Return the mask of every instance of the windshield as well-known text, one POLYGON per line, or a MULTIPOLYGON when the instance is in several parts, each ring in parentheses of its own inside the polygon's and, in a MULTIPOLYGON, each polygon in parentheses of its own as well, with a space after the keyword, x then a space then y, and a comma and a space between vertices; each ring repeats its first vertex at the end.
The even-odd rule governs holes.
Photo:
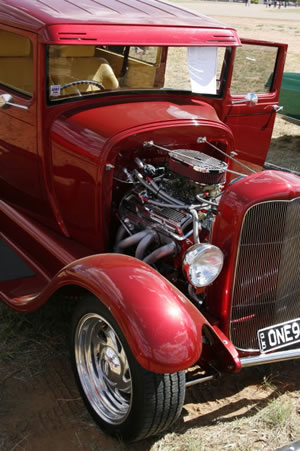
POLYGON ((81 96, 94 95, 109 91, 156 89, 186 90, 201 94, 220 95, 225 82, 225 57, 231 49, 212 47, 171 47, 139 46, 103 46, 81 45, 50 45, 48 49, 48 90, 50 102, 81 96))

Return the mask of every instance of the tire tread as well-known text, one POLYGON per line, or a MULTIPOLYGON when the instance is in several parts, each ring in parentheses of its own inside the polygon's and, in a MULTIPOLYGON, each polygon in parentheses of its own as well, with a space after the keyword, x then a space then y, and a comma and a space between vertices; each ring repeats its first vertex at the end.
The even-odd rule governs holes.
POLYGON ((167 374, 156 374, 143 370, 145 373, 144 384, 145 382, 144 401, 145 405, 152 406, 152 408, 149 408, 147 414, 144 411, 143 420, 143 426, 140 430, 137 436, 132 439, 139 440, 161 433, 167 429, 177 420, 180 415, 185 395, 185 376, 184 372, 180 372, 167 374))
POLYGON ((94 420, 110 433, 128 441, 137 441, 161 433, 171 426, 179 417, 183 406, 185 395, 185 374, 183 370, 176 373, 161 374, 152 372, 145 369, 137 362, 126 341, 118 325, 107 308, 97 299, 92 296, 86 296, 78 302, 79 304, 73 315, 71 331, 71 346, 74 371, 76 379, 84 401, 94 420), (77 323, 82 315, 88 312, 97 312, 107 318, 116 331, 123 344, 129 363, 132 375, 132 379, 135 383, 137 387, 134 391, 131 411, 124 423, 117 425, 112 425, 106 422, 96 414, 88 400, 81 385, 77 372, 74 354, 74 333, 77 323))

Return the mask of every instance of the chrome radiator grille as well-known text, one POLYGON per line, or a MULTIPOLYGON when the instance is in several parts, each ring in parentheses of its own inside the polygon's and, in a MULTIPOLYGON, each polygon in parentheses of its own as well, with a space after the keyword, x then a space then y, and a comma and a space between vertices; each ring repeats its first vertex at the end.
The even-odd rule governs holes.
POLYGON ((271 201, 258 204, 250 208, 245 215, 240 238, 239 251, 237 259, 232 303, 231 322, 231 339, 235 346, 242 350, 258 350, 257 330, 269 326, 300 317, 300 197, 290 201, 271 201))

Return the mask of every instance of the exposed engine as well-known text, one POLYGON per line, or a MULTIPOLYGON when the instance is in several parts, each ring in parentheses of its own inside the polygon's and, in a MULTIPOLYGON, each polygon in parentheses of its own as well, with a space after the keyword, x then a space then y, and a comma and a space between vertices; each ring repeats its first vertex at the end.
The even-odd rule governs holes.
POLYGON ((147 142, 144 146, 155 147, 165 152, 168 156, 156 165, 147 163, 139 158, 135 158, 135 168, 131 170, 123 169, 123 181, 133 186, 121 200, 119 210, 119 217, 121 224, 115 243, 115 252, 133 255, 151 265, 158 265, 160 271, 173 280, 177 280, 179 271, 181 275, 183 256, 187 249, 194 245, 207 240, 215 216, 225 180, 227 168, 227 163, 198 151, 182 149, 172 151, 156 145, 152 142, 147 142), (174 259, 177 255, 182 258, 174 259))

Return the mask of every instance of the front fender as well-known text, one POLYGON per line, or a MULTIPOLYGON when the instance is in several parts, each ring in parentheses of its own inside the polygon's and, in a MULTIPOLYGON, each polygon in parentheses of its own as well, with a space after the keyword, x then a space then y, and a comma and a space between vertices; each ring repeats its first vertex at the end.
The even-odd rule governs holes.
POLYGON ((186 369, 199 360, 202 352, 202 329, 205 324, 210 330, 213 337, 212 352, 215 358, 219 361, 217 367, 228 367, 232 371, 238 371, 240 367, 237 351, 225 340, 223 334, 211 326, 205 318, 183 294, 151 267, 137 259, 123 255, 115 254, 104 254, 84 258, 68 266, 59 274, 59 278, 76 284, 89 290, 103 302, 110 311, 118 323, 136 359, 144 368, 154 372, 163 373, 169 373, 186 369))
POLYGON ((240 367, 237 351, 225 344, 224 336, 216 331, 194 305, 174 286, 148 265, 135 258, 117 254, 100 254, 86 257, 71 263, 62 269, 51 281, 44 291, 22 306, 20 302, 14 308, 19 311, 34 311, 59 289, 70 285, 81 287, 94 295, 108 308, 119 325, 135 357, 142 367, 150 371, 158 373, 170 373, 186 369, 198 361, 202 352, 202 330, 204 326, 210 330, 211 352, 212 358, 218 361, 217 367, 224 371, 224 365, 232 371, 238 371, 240 367))
POLYGON ((200 313, 181 292, 148 265, 134 258, 117 254, 103 254, 84 258, 73 263, 62 270, 57 276, 61 285, 70 284, 76 284, 90 291, 109 309, 119 325, 136 359, 142 366, 150 371, 161 373, 169 373, 185 369, 196 362, 200 357, 202 349, 202 328, 206 321, 200 313))

